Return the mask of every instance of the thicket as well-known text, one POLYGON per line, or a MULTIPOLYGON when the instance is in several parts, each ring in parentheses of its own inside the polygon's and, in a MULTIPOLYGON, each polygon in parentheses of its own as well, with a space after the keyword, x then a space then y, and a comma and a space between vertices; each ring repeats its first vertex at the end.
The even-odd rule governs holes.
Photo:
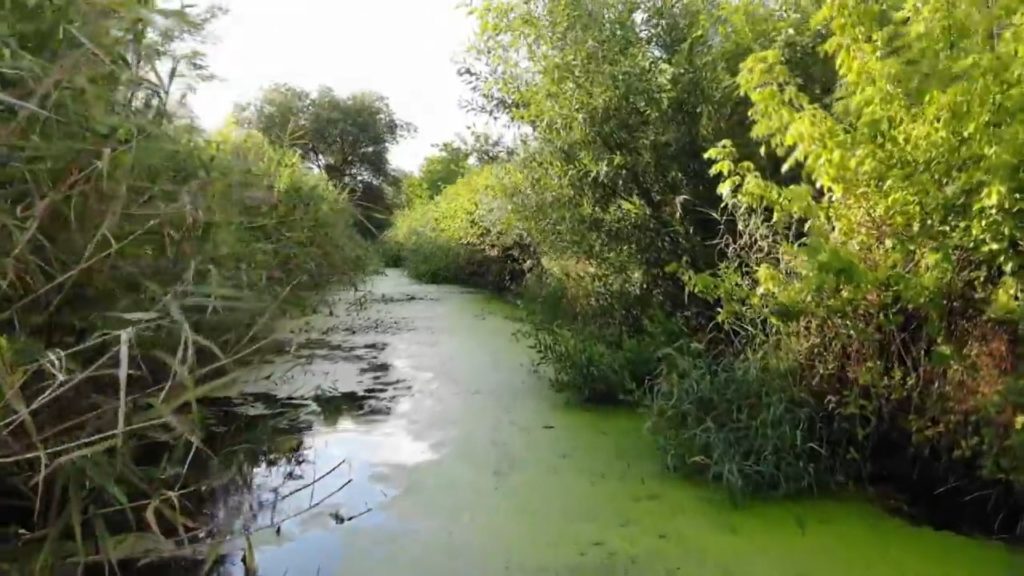
POLYGON ((319 287, 357 281, 371 263, 370 252, 356 230, 354 212, 346 195, 294 153, 278 149, 258 134, 230 127, 209 138, 193 124, 182 98, 190 86, 208 76, 200 48, 205 27, 217 12, 163 8, 161 3, 137 0, 9 2, 0 7, 0 373, 0 497, 3 513, 2 571, 49 573, 65 562, 89 563, 170 552, 211 532, 203 524, 203 497, 214 484, 232 480, 229 462, 212 472, 225 438, 210 436, 203 397, 230 383, 230 371, 263 346, 270 323, 319 287))
MULTIPOLYGON (((406 211, 403 238, 427 238, 447 253, 499 252, 512 234, 523 247, 524 295, 534 311, 533 330, 541 361, 552 366, 555 384, 585 399, 640 401, 651 413, 651 428, 672 466, 703 474, 739 493, 793 494, 856 483, 896 489, 909 503, 953 513, 926 518, 947 527, 1024 536, 1024 383, 1021 378, 1024 205, 1024 2, 1013 0, 955 2, 886 0, 682 1, 490 0, 473 9, 481 25, 463 71, 481 111, 509 120, 525 135, 514 156, 503 163, 502 187, 464 179, 406 211), (485 222, 501 213, 504 225, 483 228, 491 235, 450 234, 438 222, 485 222)), ((415 261, 407 251, 409 265, 458 270, 459 258, 415 261)))
POLYGON ((533 252, 524 232, 514 225, 508 196, 515 188, 517 173, 507 163, 500 161, 502 143, 478 136, 474 147, 450 143, 441 146, 438 153, 426 159, 419 173, 404 180, 399 202, 405 207, 395 215, 393 224, 383 239, 383 249, 390 264, 404 266, 413 277, 428 282, 469 284, 500 290, 518 288, 524 280, 533 252))

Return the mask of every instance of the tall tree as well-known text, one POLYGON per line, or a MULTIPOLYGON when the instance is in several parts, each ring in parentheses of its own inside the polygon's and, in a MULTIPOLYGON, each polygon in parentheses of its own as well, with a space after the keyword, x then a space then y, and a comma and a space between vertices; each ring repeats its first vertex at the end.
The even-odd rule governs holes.
POLYGON ((387 156, 391 147, 416 130, 413 125, 398 118, 385 97, 377 93, 361 92, 342 97, 329 88, 321 87, 314 93, 286 84, 276 84, 267 88, 253 101, 236 106, 235 114, 240 125, 260 132, 277 145, 294 148, 308 162, 326 175, 340 187, 350 192, 361 216, 364 233, 372 236, 378 234, 387 224, 391 210, 386 190, 397 181, 387 156))

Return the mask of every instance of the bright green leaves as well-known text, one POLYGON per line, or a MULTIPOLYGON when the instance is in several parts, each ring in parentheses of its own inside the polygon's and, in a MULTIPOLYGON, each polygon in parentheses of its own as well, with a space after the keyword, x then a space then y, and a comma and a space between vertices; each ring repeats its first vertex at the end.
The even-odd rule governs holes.
POLYGON ((1001 319, 1019 319, 1024 313, 1024 293, 1019 279, 1009 276, 1005 276, 1000 281, 992 296, 988 311, 990 316, 1001 319))
MULTIPOLYGON (((466 173, 454 182, 442 188, 436 196, 415 199, 396 215, 394 224, 384 239, 386 246, 413 276, 426 281, 475 283, 498 289, 508 288, 523 271, 508 269, 524 265, 528 256, 528 244, 513 217, 511 201, 519 178, 510 164, 498 163, 465 167, 466 173)), ((431 181, 428 170, 435 165, 428 159, 419 175, 411 178, 431 181)))
MULTIPOLYGON (((812 104, 788 70, 780 51, 772 50, 753 55, 742 65, 738 84, 752 102, 753 135, 789 158, 783 168, 801 168, 807 183, 778 190, 733 165, 736 160, 719 155, 718 172, 728 177, 720 191, 729 200, 766 210, 774 222, 806 221, 805 231, 822 243, 857 252, 883 283, 886 274, 904 275, 912 269, 919 282, 900 282, 909 301, 921 303, 938 299, 969 282, 983 301, 993 286, 975 283, 986 267, 1018 271, 1022 211, 1019 164, 1005 157, 1020 151, 1024 109, 1008 110, 1004 101, 1019 99, 1021 64, 1009 62, 1003 54, 1020 47, 1019 20, 1007 20, 1006 4, 983 11, 972 5, 952 7, 947 2, 925 2, 899 11, 902 4, 827 2, 817 18, 833 31, 825 49, 833 56, 843 83, 830 110, 812 104), (960 269, 958 279, 951 270, 954 254, 959 266, 973 267, 979 274, 960 269)), ((821 272, 814 262, 806 261, 792 269, 821 272)), ((820 288, 815 276, 808 276, 808 291, 820 288)))
POLYGON ((825 1, 814 21, 830 29, 824 48, 840 77, 833 99, 819 100, 802 84, 783 50, 770 49, 752 55, 742 64, 737 83, 751 102, 752 136, 784 160, 777 175, 727 141, 708 152, 727 216, 736 222, 736 234, 723 243, 728 252, 715 274, 720 319, 737 330, 767 323, 769 340, 795 342, 818 394, 843 397, 843 416, 873 419, 856 423, 856 437, 866 441, 879 432, 875 414, 883 414, 886 426, 911 433, 918 449, 929 450, 941 445, 957 446, 950 458, 982 458, 994 476, 1019 474, 1020 465, 994 437, 1006 433, 1007 419, 990 417, 989 408, 1003 401, 1017 414, 1021 406, 1009 398, 1013 376, 1006 360, 1005 334, 1017 332, 1024 321, 1021 266, 1024 253, 1024 193, 1021 159, 1024 147, 1024 1, 999 2, 859 2, 825 1), (1000 432, 983 437, 970 429, 980 423, 1000 432), (899 403, 913 397, 910 407, 899 403))
POLYGON ((401 187, 401 197, 398 203, 404 206, 410 206, 427 201, 438 196, 444 189, 454 184, 469 171, 471 155, 470 149, 455 142, 445 142, 438 146, 436 153, 426 158, 421 166, 418 174, 408 176, 404 178, 401 187))

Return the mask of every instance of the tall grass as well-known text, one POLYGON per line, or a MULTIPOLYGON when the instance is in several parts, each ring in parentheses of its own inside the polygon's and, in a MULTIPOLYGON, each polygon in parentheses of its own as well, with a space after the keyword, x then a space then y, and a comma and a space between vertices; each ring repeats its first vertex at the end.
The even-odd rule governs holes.
POLYGON ((230 382, 230 369, 260 349, 270 323, 305 294, 329 283, 356 281, 369 265, 366 248, 354 230, 351 206, 326 179, 309 172, 295 155, 277 150, 257 136, 229 129, 209 139, 194 126, 178 96, 206 75, 198 43, 213 12, 163 8, 143 0, 63 0, 44 3, 5 3, 0 12, 7 33, 0 38, 0 341, 0 487, 6 543, 15 546, 20 567, 31 557, 31 571, 46 573, 62 562, 106 561, 153 551, 138 542, 181 544, 203 533, 194 496, 204 491, 188 470, 203 457, 211 458, 200 399, 230 382))
POLYGON ((798 385, 799 369, 786 363, 786 356, 775 351, 738 358, 714 357, 702 346, 687 341, 666 352, 659 377, 648 400, 651 417, 651 427, 672 469, 694 472, 726 487, 735 498, 750 494, 787 495, 810 492, 841 482, 839 462, 843 454, 835 455, 828 434, 828 423, 811 398, 802 396, 798 385))

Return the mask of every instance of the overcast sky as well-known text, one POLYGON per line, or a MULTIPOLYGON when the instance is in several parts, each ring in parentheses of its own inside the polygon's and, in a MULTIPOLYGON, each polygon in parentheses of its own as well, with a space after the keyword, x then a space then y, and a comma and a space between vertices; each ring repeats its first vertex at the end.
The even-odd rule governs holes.
POLYGON ((208 47, 209 63, 222 80, 201 87, 190 103, 205 127, 212 128, 221 125, 235 102, 252 98, 261 88, 274 82, 286 82, 310 89, 326 84, 341 94, 362 90, 378 91, 388 97, 399 116, 417 125, 419 134, 395 148, 391 161, 399 168, 414 170, 435 144, 452 138, 474 120, 460 109, 460 99, 467 93, 456 73, 455 58, 466 45, 472 32, 472 20, 459 5, 461 0, 201 0, 202 5, 217 3, 230 10, 214 27, 214 44, 208 47))

